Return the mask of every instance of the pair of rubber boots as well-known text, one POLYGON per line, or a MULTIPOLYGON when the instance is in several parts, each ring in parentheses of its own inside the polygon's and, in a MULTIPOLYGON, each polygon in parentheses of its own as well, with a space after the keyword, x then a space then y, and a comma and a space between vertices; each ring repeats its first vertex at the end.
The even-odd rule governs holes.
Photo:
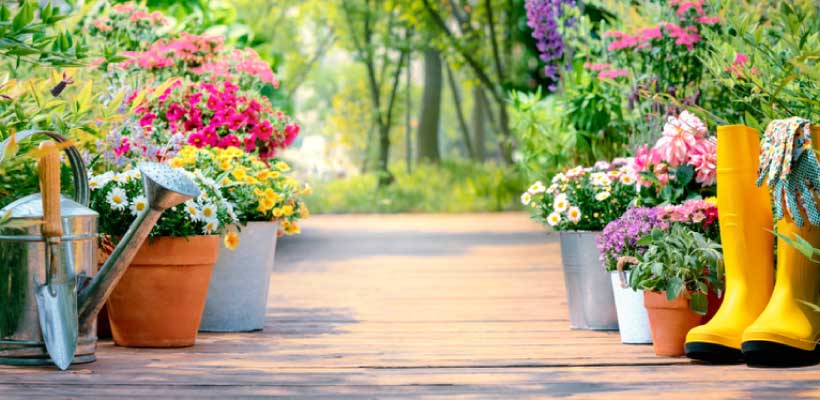
MULTIPOLYGON (((722 305, 710 322, 691 330, 687 335, 685 349, 689 358, 714 363, 736 363, 745 360, 749 365, 766 366, 792 366, 811 365, 820 361, 820 311, 811 306, 820 304, 820 264, 814 263, 787 243, 780 241, 777 247, 777 264, 775 280, 772 206, 768 187, 756 187, 760 143, 758 131, 742 125, 718 127, 717 166, 717 197, 720 229, 725 263, 725 291, 722 305)), ((776 224, 778 233, 794 240, 796 234, 810 242, 816 248, 820 247, 820 228, 805 222, 804 227, 797 227, 787 215, 776 224)), ((817 149, 820 129, 812 127, 814 145, 817 149)))

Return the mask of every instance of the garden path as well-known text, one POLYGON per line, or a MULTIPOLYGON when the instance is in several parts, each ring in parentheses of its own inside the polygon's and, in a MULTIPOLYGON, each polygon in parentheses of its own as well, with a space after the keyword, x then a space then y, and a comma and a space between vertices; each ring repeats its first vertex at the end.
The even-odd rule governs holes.
POLYGON ((558 397, 615 399, 640 397, 672 399, 820 397, 820 367, 785 370, 750 369, 744 366, 709 366, 692 364, 685 359, 655 358, 651 347, 621 345, 617 333, 569 331, 557 239, 519 213, 460 215, 316 216, 304 224, 303 236, 281 239, 271 287, 267 325, 263 332, 236 334, 202 334, 193 349, 143 350, 116 347, 109 341, 100 342, 97 363, 75 366, 63 373, 47 368, 0 367, 0 399, 54 396, 62 398, 189 398, 299 397, 345 399, 399 397, 501 399, 558 397))

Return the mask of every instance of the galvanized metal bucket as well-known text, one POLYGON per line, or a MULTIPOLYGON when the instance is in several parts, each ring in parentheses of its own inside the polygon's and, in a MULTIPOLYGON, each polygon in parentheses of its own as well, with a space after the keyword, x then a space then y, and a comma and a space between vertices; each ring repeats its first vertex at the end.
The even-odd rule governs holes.
POLYGON ((629 271, 620 272, 616 271, 610 272, 611 277, 611 281, 617 313, 619 329, 622 343, 629 344, 652 344, 652 339, 648 316, 644 303, 644 292, 641 290, 634 290, 628 286, 624 287, 623 283, 628 282, 629 276, 629 271))
POLYGON ((618 322, 613 293, 609 274, 601 264, 598 250, 596 244, 596 238, 599 232, 577 231, 563 231, 559 233, 560 239, 564 278, 570 317, 571 328, 576 329, 603 330, 618 330, 618 322))
POLYGON ((274 266, 275 249, 277 240, 278 222, 251 222, 240 231, 240 243, 235 251, 222 247, 213 271, 204 312, 199 331, 210 332, 242 332, 262 330, 264 326, 271 272, 274 266))

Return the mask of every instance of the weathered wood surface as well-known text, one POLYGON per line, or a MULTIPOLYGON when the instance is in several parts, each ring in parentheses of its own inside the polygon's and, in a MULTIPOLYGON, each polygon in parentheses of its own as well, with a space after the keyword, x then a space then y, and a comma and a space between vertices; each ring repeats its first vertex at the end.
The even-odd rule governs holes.
POLYGON ((271 286, 267 327, 264 332, 236 334, 201 334, 195 348, 156 350, 118 348, 109 342, 100 343, 97 363, 75 366, 63 373, 47 368, 0 367, 0 399, 49 397, 64 398, 289 398, 300 397, 340 399, 413 397, 420 398, 517 399, 554 397, 611 399, 644 398, 684 399, 723 398, 820 398, 820 367, 782 370, 692 364, 686 360, 654 357, 651 347, 621 345, 616 333, 569 331, 557 239, 548 235, 520 213, 486 215, 317 216, 305 224, 303 236, 281 240, 271 286))

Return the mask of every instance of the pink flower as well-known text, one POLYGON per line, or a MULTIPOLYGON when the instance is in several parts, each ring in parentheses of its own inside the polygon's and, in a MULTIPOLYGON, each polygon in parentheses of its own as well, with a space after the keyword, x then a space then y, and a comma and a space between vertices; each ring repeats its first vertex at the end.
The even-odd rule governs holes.
POLYGON ((755 67, 747 68, 745 65, 749 62, 749 58, 745 54, 741 53, 737 53, 734 61, 731 66, 727 67, 726 71, 731 73, 739 78, 743 78, 746 71, 754 75, 760 73, 755 67))
POLYGON ((293 123, 286 126, 284 130, 285 138, 283 142, 281 147, 284 148, 289 147, 294 141, 298 135, 300 127, 297 123, 293 123))
POLYGON ((703 16, 696 19, 696 21, 702 24, 708 25, 712 25, 716 24, 720 22, 720 17, 715 16, 711 17, 707 16, 703 16))
POLYGON ((637 37, 624 34, 616 40, 609 44, 608 49, 610 51, 615 51, 623 49, 632 48, 636 47, 640 43, 637 37))
POLYGON ((610 70, 604 70, 599 72, 598 77, 600 79, 614 79, 620 77, 625 77, 629 76, 629 71, 622 69, 612 69, 610 70))
POLYGON ((608 63, 585 63, 583 67, 591 71, 602 71, 609 68, 611 65, 608 63))
POLYGON ((119 157, 126 153, 130 150, 130 144, 128 138, 122 138, 122 141, 120 146, 114 149, 114 152, 117 157, 119 157))
POLYGON ((260 140, 264 141, 268 141, 273 133, 273 129, 269 121, 264 121, 256 125, 255 125, 251 132, 254 136, 260 140))
POLYGON ((651 28, 642 29, 639 33, 639 39, 643 41, 649 41, 653 39, 661 39, 663 36, 661 31, 661 27, 659 24, 657 27, 651 28))
POLYGON ((683 111, 678 118, 669 116, 663 130, 663 135, 655 144, 654 149, 660 154, 662 159, 673 167, 677 167, 686 163, 689 161, 690 152, 698 142, 706 135, 707 131, 705 124, 695 115, 687 111, 683 111))
POLYGON ((198 148, 201 148, 205 146, 205 136, 200 133, 194 133, 190 135, 189 135, 187 139, 188 144, 192 145, 198 148))
POLYGON ((696 182, 700 183, 703 187, 711 186, 716 183, 716 166, 717 162, 716 145, 716 141, 714 137, 701 140, 694 146, 691 152, 688 163, 695 168, 696 176, 696 182))
POLYGON ((661 160, 660 154, 653 149, 649 149, 648 145, 643 145, 637 149, 635 157, 631 159, 631 168, 635 173, 639 174, 649 169, 650 166, 659 163, 661 160))
POLYGON ((228 134, 219 141, 218 146, 218 147, 222 148, 233 147, 239 147, 241 146, 241 142, 238 137, 232 134, 228 134))
POLYGON ((174 103, 170 105, 166 113, 166 117, 168 121, 172 123, 177 121, 184 116, 185 112, 183 108, 179 105, 174 103))
POLYGON ((140 118, 139 123, 140 126, 143 127, 151 126, 156 118, 156 115, 152 113, 146 113, 140 118))
POLYGON ((684 129, 688 130, 694 134, 698 138, 704 138, 708 135, 708 130, 705 124, 695 114, 688 111, 689 110, 683 110, 678 117, 678 122, 680 126, 684 129))
POLYGON ((695 9, 698 15, 704 15, 703 6, 703 0, 697 0, 695 1, 684 1, 674 2, 670 4, 680 4, 677 11, 677 15, 681 16, 686 13, 690 9, 695 9))
POLYGON ((679 45, 685 46, 691 51, 696 43, 700 41, 701 37, 697 32, 697 27, 693 26, 688 26, 683 28, 673 24, 665 24, 664 26, 669 33, 669 37, 676 39, 675 43, 679 45))

